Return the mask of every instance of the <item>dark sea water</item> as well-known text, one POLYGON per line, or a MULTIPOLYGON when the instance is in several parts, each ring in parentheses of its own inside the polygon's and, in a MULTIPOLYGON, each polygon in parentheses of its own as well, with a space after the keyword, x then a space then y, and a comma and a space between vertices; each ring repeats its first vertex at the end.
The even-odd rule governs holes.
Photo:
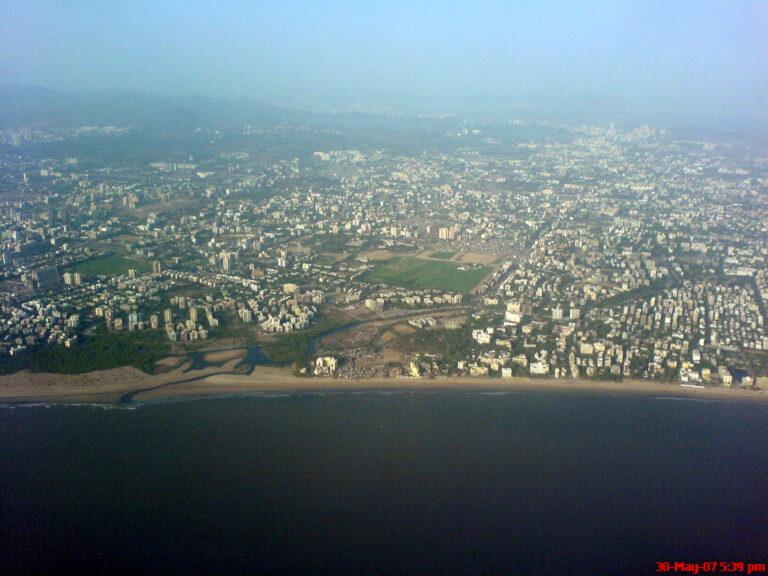
POLYGON ((768 561, 768 406, 759 404, 542 392, 508 394, 430 393, 294 395, 170 402, 123 410, 81 406, 0 408, 0 573, 266 574, 653 574, 656 561, 768 561))

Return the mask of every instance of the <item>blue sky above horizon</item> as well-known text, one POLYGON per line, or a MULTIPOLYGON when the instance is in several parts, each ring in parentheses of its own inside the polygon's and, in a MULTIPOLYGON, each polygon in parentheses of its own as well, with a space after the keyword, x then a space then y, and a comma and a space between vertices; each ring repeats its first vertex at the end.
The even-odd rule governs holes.
POLYGON ((746 1, 508 2, 356 2, 331 0, 326 2, 205 2, 193 1, 142 2, 35 0, 3 0, 0 4, 0 83, 32 84, 67 90, 129 89, 161 94, 251 97, 302 107, 337 108, 355 106, 435 113, 475 108, 504 111, 575 106, 622 110, 635 109, 664 112, 764 114, 768 97, 768 1, 746 1))

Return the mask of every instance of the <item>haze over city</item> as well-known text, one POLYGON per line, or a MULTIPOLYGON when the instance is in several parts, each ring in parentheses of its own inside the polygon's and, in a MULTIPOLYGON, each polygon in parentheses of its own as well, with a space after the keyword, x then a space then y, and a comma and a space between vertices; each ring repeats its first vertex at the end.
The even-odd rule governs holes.
POLYGON ((765 114, 768 91, 768 10, 764 1, 671 2, 647 1, 581 3, 567 2, 391 2, 376 4, 339 1, 319 2, 78 2, 5 0, 0 7, 0 83, 42 86, 71 91, 133 90, 154 94, 253 98, 296 107, 327 110, 338 109, 385 110, 397 113, 483 115, 506 119, 522 115, 608 120, 709 116, 728 118, 765 114))

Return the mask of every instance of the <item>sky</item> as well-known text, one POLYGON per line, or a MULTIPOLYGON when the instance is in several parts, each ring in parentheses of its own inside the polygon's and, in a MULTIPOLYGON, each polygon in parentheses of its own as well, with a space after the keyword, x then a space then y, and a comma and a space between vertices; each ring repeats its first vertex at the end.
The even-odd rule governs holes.
POLYGON ((768 0, 579 2, 409 1, 364 2, 329 0, 322 2, 157 0, 144 2, 101 0, 0 0, 0 83, 82 91, 125 89, 168 95, 196 95, 255 98, 304 108, 339 109, 354 107, 432 113, 488 109, 512 114, 515 110, 584 108, 668 112, 765 114, 768 97, 768 0))

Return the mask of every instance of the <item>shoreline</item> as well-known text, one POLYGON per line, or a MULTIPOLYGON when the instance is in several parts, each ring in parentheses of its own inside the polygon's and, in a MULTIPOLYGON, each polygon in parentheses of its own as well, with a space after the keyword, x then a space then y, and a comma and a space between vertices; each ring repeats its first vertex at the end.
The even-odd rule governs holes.
POLYGON ((131 367, 126 367, 75 375, 22 372, 0 376, 0 404, 9 405, 40 404, 92 404, 124 406, 175 399, 196 399, 266 394, 348 392, 543 392, 547 391, 615 395, 663 396, 709 400, 768 402, 768 392, 734 388, 706 387, 702 388, 686 387, 678 383, 665 383, 627 378, 621 382, 520 377, 507 379, 482 377, 390 378, 343 379, 328 377, 296 377, 286 368, 259 365, 248 375, 233 372, 239 360, 235 359, 220 366, 193 370, 189 361, 169 372, 151 375, 131 367))

